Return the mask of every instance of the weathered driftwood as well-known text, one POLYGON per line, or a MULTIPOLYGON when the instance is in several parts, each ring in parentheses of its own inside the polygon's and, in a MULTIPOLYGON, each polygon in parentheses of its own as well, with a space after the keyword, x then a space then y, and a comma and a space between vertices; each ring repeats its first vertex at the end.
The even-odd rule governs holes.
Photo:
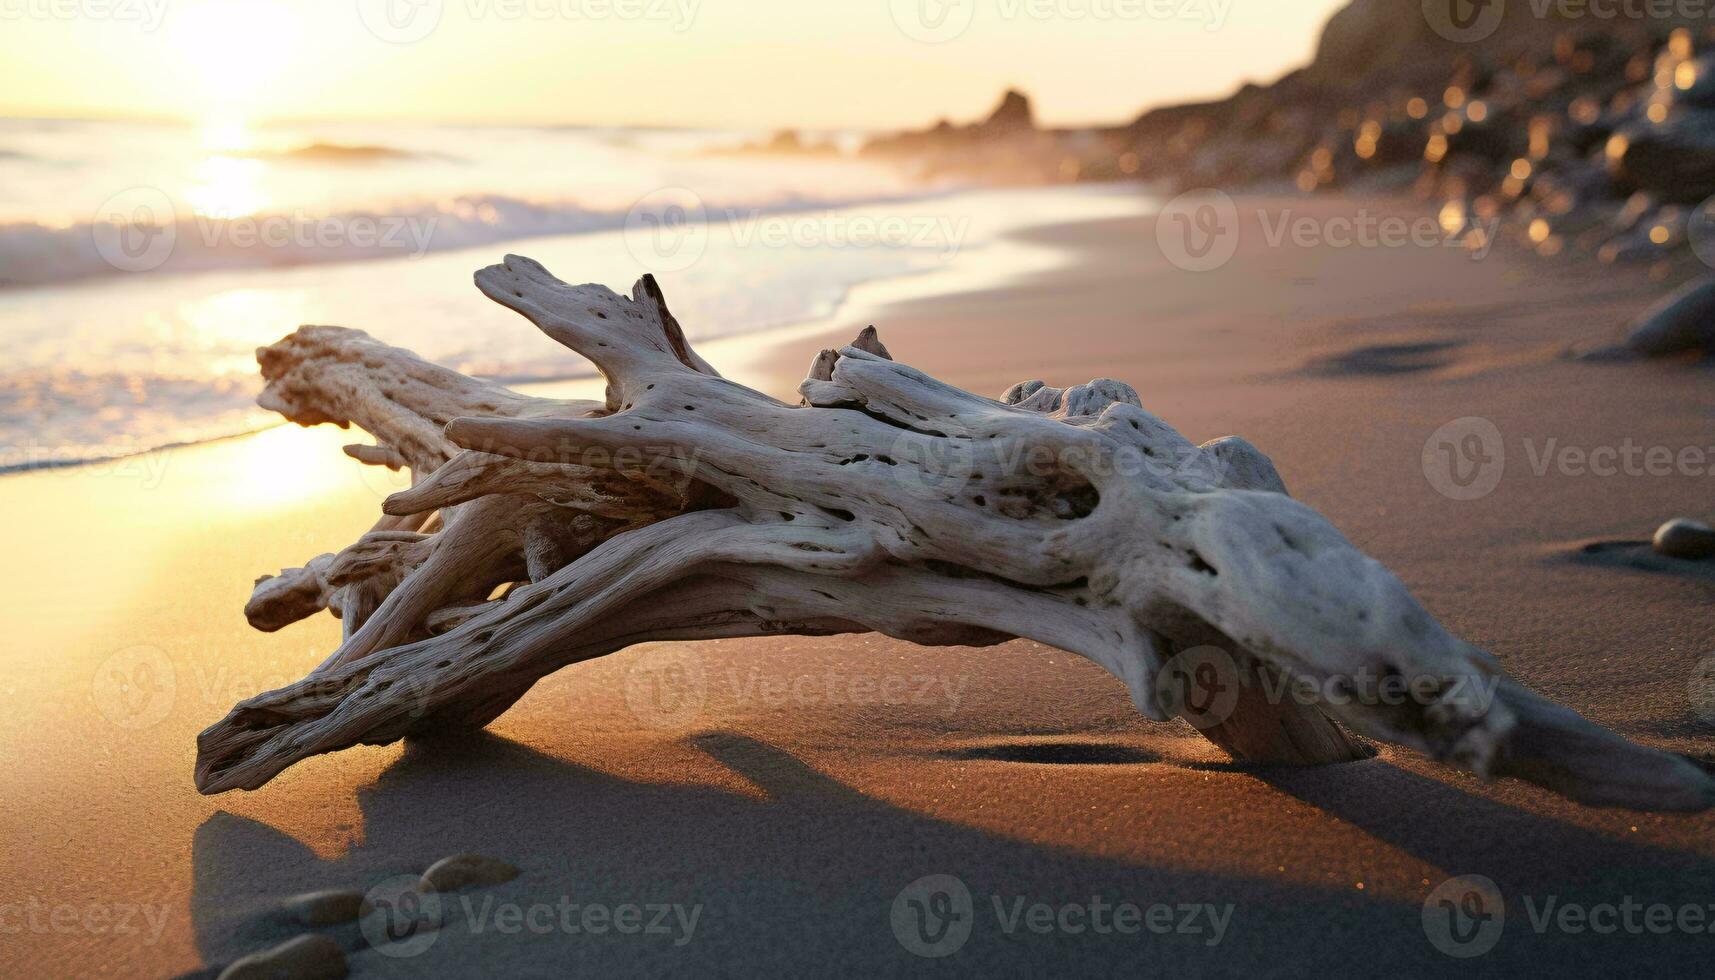
POLYGON ((267 405, 299 423, 357 423, 379 444, 347 450, 365 463, 411 467, 414 486, 385 500, 382 522, 350 548, 259 582, 246 613, 268 630, 328 607, 344 618, 344 644, 304 681, 248 699, 200 736, 196 780, 205 793, 260 786, 301 758, 426 730, 488 724, 548 672, 644 641, 874 631, 928 645, 987 645, 1022 636, 1088 657, 1121 679, 1144 714, 1164 721, 1177 706, 1157 682, 1175 652, 1213 644, 1234 656, 1239 691, 1230 711, 1201 721, 1204 734, 1243 760, 1310 764, 1362 757, 1369 750, 1340 725, 1485 775, 1520 777, 1590 804, 1697 810, 1715 801, 1710 776, 1682 757, 1632 744, 1509 681, 1492 657, 1447 633, 1384 567, 1360 553, 1317 513, 1289 498, 1268 458, 1238 438, 1196 446, 1141 408, 1132 388, 1106 380, 1064 390, 1029 381, 997 401, 960 391, 892 360, 873 332, 816 358, 794 407, 722 378, 692 351, 649 276, 626 299, 599 285, 568 286, 529 259, 511 257, 476 274, 479 289, 595 363, 608 380, 605 403, 533 399, 453 373, 348 329, 307 327, 260 353, 267 405), (1364 697, 1357 678, 1408 682, 1412 698, 1364 697), (1315 705, 1279 695, 1285 679, 1325 696, 1315 705))

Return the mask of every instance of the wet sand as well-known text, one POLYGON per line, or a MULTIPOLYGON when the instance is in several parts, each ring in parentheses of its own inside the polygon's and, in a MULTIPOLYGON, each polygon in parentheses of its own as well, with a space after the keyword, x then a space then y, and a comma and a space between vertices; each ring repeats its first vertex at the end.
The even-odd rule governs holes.
MULTIPOLYGON (((482 736, 449 743, 360 748, 303 762, 260 791, 201 798, 190 783, 195 734, 244 696, 297 679, 337 643, 338 623, 327 616, 267 636, 248 629, 241 612, 253 578, 346 544, 369 525, 390 482, 338 455, 348 432, 284 429, 114 464, 0 477, 11 555, 0 590, 9 668, 0 684, 0 837, 11 843, 0 877, 0 975, 206 974, 294 933, 271 912, 285 896, 321 888, 365 889, 463 850, 505 859, 524 871, 515 881, 447 899, 452 919, 422 951, 363 949, 349 955, 354 976, 776 973, 918 974, 940 969, 1217 975, 1655 971, 1706 963, 1711 935, 1592 934, 1531 921, 1545 904, 1707 906, 1715 892, 1715 818, 1587 810, 1520 783, 1485 784, 1392 749, 1369 761, 1311 771, 1241 770, 1188 728, 1139 720, 1119 682, 1078 658, 1024 641, 984 650, 927 650, 872 636, 695 644, 696 697, 664 708, 636 695, 650 647, 576 666, 548 678, 482 736), (1504 934, 1485 956, 1455 960, 1428 941, 1423 901, 1449 875, 1490 877, 1507 899, 1504 934), (946 960, 918 958, 895 935, 896 897, 925 875, 955 875, 972 895, 969 939, 946 960), (1023 905, 1206 905, 1161 934, 1031 929, 1011 912, 1023 905), (657 930, 592 932, 566 905, 665 910, 657 930)), ((1031 377, 1062 385, 1107 375, 1134 384, 1147 407, 1196 440, 1241 433, 1273 457, 1291 490, 1388 565, 1448 627, 1494 652, 1523 681, 1639 741, 1711 759, 1715 725, 1692 705, 1693 674, 1715 647, 1710 574, 1587 542, 1644 539, 1665 518, 1715 514, 1709 371, 1679 364, 1589 364, 1564 357, 1566 348, 1605 340, 1661 293, 1640 271, 1538 261, 1499 247, 1479 262, 1454 249, 1271 246, 1251 222, 1231 263, 1193 275, 1164 260, 1150 218, 1038 229, 1031 239, 1071 251, 1075 263, 1006 286, 850 313, 827 335, 737 357, 738 339, 703 350, 742 381, 788 397, 815 352, 874 321, 896 358, 983 394, 1031 377), (1506 459, 1492 493, 1457 501, 1422 456, 1437 429, 1470 416, 1493 422, 1506 459), (1629 446, 1706 450, 1702 471, 1591 473, 1591 451, 1629 446)), ((1240 205, 1327 217, 1405 207, 1385 201, 1252 201, 1240 205)), ((357 949, 357 928, 328 930, 357 949)))

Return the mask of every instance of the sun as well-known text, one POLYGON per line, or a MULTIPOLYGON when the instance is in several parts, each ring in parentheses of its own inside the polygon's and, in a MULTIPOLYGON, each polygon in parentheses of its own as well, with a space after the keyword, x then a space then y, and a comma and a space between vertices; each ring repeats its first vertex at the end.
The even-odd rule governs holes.
POLYGON ((186 94, 206 112, 254 110, 254 103, 279 83, 298 54, 302 33, 298 17, 291 9, 273 0, 211 0, 171 14, 167 28, 181 64, 187 69, 185 82, 195 90, 186 94))

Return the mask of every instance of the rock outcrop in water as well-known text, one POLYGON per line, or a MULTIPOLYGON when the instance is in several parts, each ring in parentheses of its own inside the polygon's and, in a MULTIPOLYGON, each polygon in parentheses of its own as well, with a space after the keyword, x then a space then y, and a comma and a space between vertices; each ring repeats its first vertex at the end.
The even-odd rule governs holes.
POLYGON ((1047 129, 1038 127, 1029 97, 1015 89, 1006 91, 994 109, 981 121, 961 126, 944 119, 929 128, 872 138, 859 152, 864 159, 897 161, 916 169, 924 177, 958 176, 1007 183, 1050 183, 1119 177, 1118 158, 1110 142, 1094 129, 1047 129))
POLYGON ((840 146, 832 139, 807 137, 797 130, 788 128, 775 131, 767 140, 746 142, 736 147, 709 151, 713 155, 719 156, 744 155, 763 155, 829 157, 836 157, 842 154, 840 146))

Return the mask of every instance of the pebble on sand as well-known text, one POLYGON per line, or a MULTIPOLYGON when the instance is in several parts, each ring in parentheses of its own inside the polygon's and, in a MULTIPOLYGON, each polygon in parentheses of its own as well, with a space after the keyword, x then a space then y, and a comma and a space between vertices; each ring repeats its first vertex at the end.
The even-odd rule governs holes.
POLYGON ((299 924, 314 927, 332 925, 355 921, 363 914, 364 894, 355 891, 330 889, 302 894, 287 899, 282 906, 287 917, 299 924))
POLYGON ((1695 282, 1672 294, 1646 312, 1635 322, 1627 344, 1634 352, 1651 357, 1691 351, 1709 352, 1715 348, 1715 276, 1695 282))
POLYGON ((1653 540, 1654 550, 1661 555, 1681 559, 1698 560, 1715 557, 1715 528, 1682 517, 1663 524, 1656 533, 1653 540))
POLYGON ((511 880, 521 874, 519 869, 503 861, 467 853, 444 858, 431 866, 423 875, 419 884, 420 891, 446 892, 468 887, 500 884, 511 880))
POLYGON ((335 980, 347 976, 348 970, 344 952, 336 941, 329 937, 315 934, 305 934, 264 951, 248 955, 234 962, 219 974, 218 980, 335 980))

